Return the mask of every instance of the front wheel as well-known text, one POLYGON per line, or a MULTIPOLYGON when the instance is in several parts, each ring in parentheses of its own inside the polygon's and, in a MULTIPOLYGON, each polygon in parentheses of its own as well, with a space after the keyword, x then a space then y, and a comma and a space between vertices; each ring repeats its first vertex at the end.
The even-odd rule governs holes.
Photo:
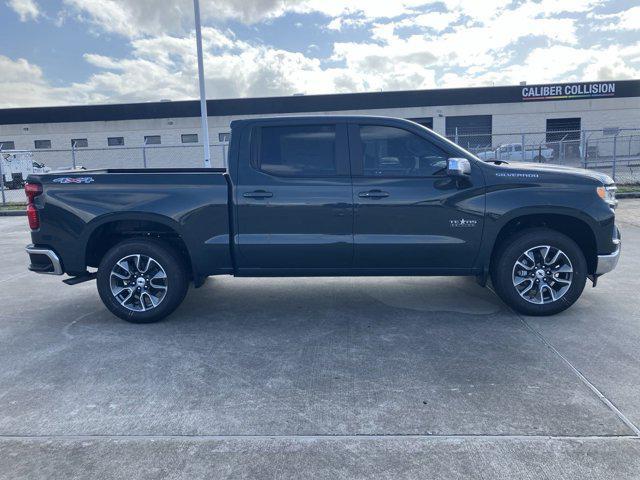
POLYGON ((118 317, 133 323, 152 323, 160 320, 174 311, 185 297, 188 287, 188 280, 183 261, 177 253, 169 246, 159 241, 150 239, 131 239, 120 242, 107 252, 100 263, 97 275, 97 286, 100 297, 107 308, 118 317))
POLYGON ((587 264, 583 253, 578 245, 566 235, 547 228, 536 228, 520 232, 506 241, 498 254, 492 269, 492 279, 496 292, 504 302, 522 314, 540 316, 556 314, 570 307, 580 296, 585 286, 587 274, 587 264))

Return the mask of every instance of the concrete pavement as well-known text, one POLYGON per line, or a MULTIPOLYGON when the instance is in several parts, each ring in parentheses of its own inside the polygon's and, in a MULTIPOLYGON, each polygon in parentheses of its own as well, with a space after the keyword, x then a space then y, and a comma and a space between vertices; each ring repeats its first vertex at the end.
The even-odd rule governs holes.
POLYGON ((23 245, 29 242, 25 218, 0 218, 0 255, 3 265, 0 288, 0 478, 238 478, 374 478, 637 478, 640 470, 640 444, 634 428, 640 424, 640 304, 636 272, 640 269, 640 200, 625 200, 618 211, 624 246, 620 266, 594 289, 588 287, 578 303, 559 316, 543 318, 520 317, 505 307, 490 290, 478 287, 471 278, 212 279, 203 288, 190 291, 183 306, 164 323, 132 326, 110 315, 100 302, 93 282, 69 287, 58 278, 27 273, 23 245))

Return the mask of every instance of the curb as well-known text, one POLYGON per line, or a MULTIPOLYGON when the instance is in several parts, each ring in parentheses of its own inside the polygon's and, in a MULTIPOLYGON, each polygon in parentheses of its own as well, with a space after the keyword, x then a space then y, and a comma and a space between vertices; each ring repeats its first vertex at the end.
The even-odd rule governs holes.
POLYGON ((5 211, 0 211, 0 217, 7 216, 7 217, 14 216, 26 216, 26 210, 9 210, 5 211))

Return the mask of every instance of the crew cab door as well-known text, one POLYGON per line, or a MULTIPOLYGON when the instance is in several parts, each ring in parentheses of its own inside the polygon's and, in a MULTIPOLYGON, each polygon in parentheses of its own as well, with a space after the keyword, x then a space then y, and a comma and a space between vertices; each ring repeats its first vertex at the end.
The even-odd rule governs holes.
POLYGON ((471 174, 464 178, 449 177, 446 172, 447 158, 461 157, 461 152, 439 137, 418 126, 402 122, 376 120, 376 123, 350 123, 349 136, 352 167, 355 214, 354 219, 354 236, 355 268, 393 270, 399 273, 446 271, 455 272, 471 268, 478 252, 482 234, 484 217, 484 179, 479 167, 472 162, 471 174))
POLYGON ((240 272, 247 269, 276 270, 286 275, 285 270, 302 269, 311 275, 310 269, 326 270, 351 268, 353 259, 353 212, 352 191, 348 159, 347 122, 327 121, 301 118, 294 121, 270 120, 253 124, 250 131, 250 148, 240 153, 237 184, 235 189, 237 230, 236 241, 239 254, 237 261, 240 272))

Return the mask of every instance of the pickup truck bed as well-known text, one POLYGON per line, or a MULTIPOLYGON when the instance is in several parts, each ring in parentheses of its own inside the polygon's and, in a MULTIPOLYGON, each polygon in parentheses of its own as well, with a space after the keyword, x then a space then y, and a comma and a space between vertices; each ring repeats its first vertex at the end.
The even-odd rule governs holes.
POLYGON ((197 168, 173 169, 113 169, 89 170, 78 173, 30 175, 29 182, 43 185, 43 194, 35 198, 40 217, 45 219, 38 230, 32 232, 32 242, 40 247, 54 246, 58 256, 64 260, 64 271, 70 275, 82 275, 88 266, 96 268, 107 246, 115 236, 127 237, 139 234, 142 229, 150 237, 174 235, 173 241, 190 262, 194 278, 199 279, 215 273, 232 273, 232 266, 230 246, 229 179, 225 169, 197 168), (61 183, 60 178, 73 179, 72 189, 69 183, 61 183))

